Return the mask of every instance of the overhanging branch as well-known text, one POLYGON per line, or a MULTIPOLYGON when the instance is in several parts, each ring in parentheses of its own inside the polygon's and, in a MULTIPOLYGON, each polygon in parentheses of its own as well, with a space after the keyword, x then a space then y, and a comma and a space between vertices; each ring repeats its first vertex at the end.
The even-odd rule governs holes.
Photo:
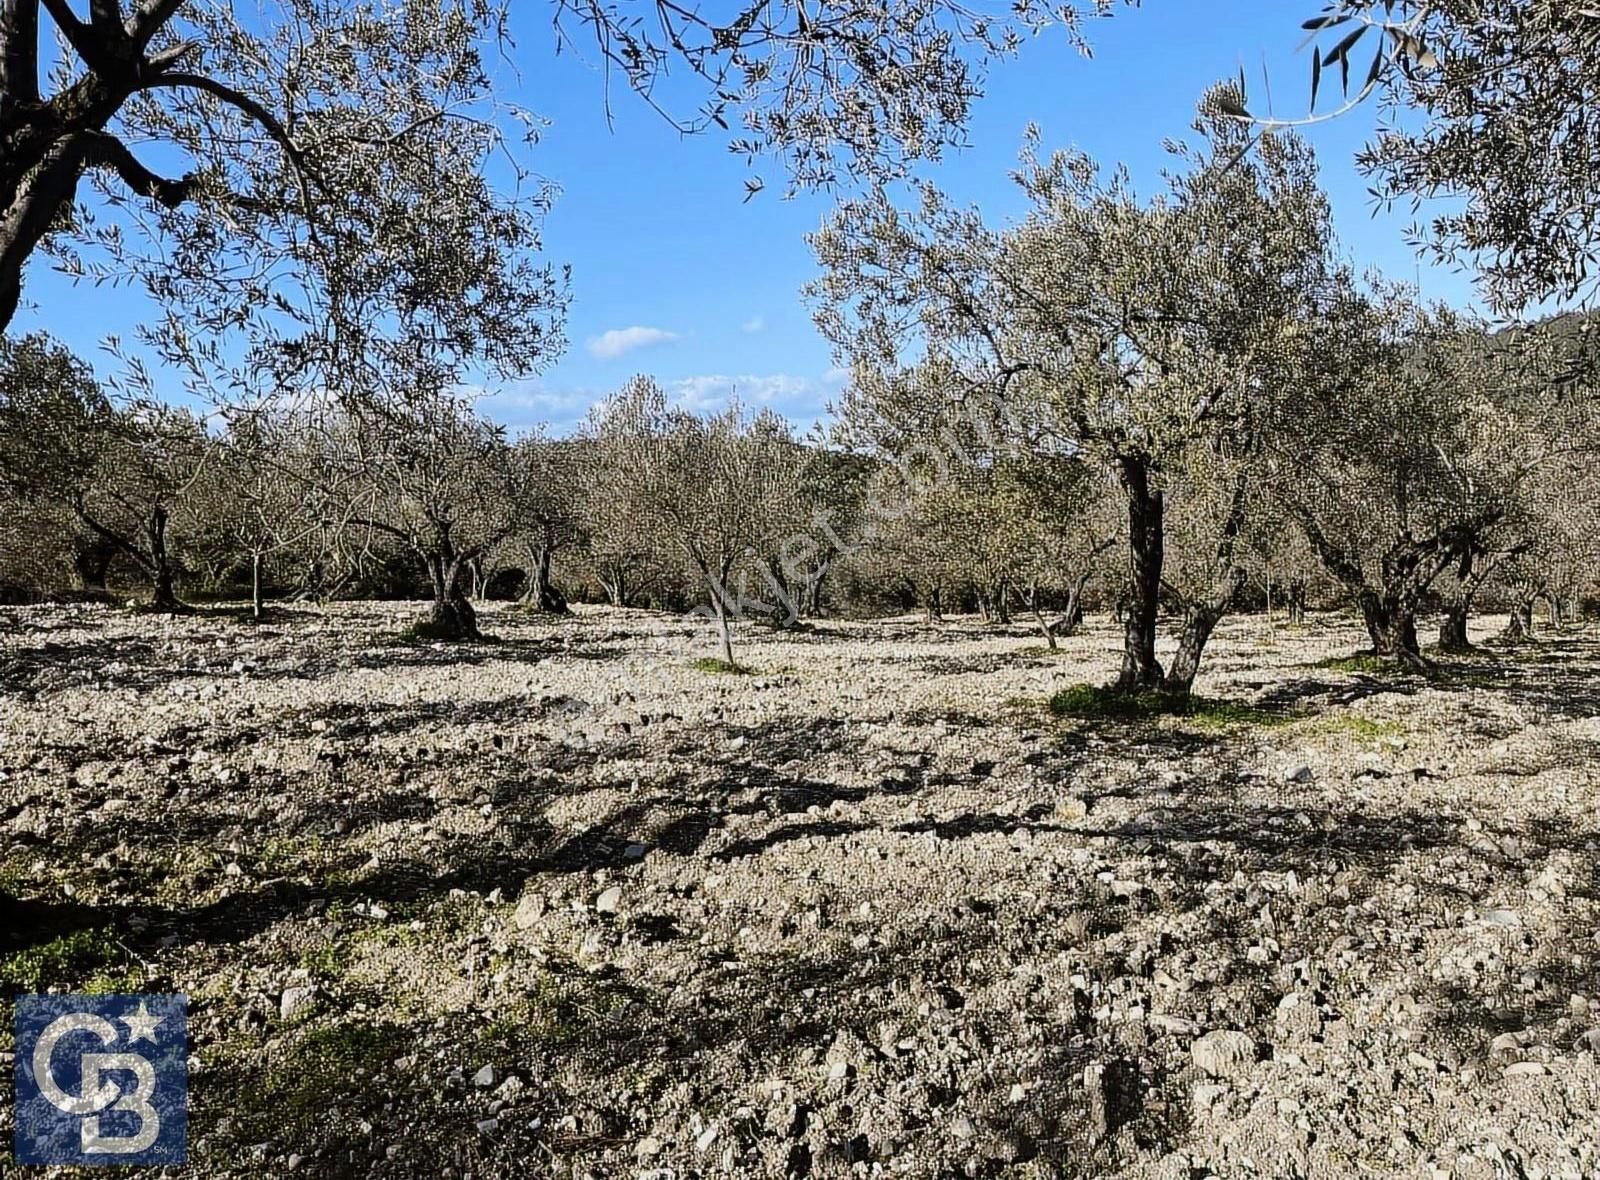
POLYGON ((121 140, 108 133, 98 132, 89 137, 91 146, 86 163, 112 168, 133 192, 155 200, 170 209, 175 209, 189 199, 195 186, 195 177, 193 173, 176 180, 162 177, 144 166, 121 140))

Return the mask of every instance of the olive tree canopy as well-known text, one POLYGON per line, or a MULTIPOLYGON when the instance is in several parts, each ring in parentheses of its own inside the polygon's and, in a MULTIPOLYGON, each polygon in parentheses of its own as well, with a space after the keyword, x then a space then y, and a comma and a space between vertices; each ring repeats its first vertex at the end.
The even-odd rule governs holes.
MULTIPOLYGON (((18 309, 27 261, 41 250, 67 271, 98 279, 139 279, 169 314, 158 342, 188 360, 198 330, 237 327, 265 311, 299 324, 339 305, 333 276, 348 263, 383 264, 387 240, 413 238, 412 212, 443 229, 431 253, 391 278, 397 291, 416 297, 433 290, 440 335, 477 335, 493 363, 525 369, 550 348, 560 306, 549 272, 510 270, 530 298, 498 325, 472 322, 496 307, 497 255, 537 246, 537 223, 552 190, 527 172, 516 142, 538 128, 533 114, 508 107, 493 82, 491 60, 511 53, 509 5, 496 0, 267 0, 258 7, 206 0, 0 0, 0 330, 18 309), (386 197, 412 193, 395 175, 431 168, 439 184, 422 206, 386 197), (520 186, 510 195, 483 179, 489 154, 501 150, 520 186), (521 340, 504 333, 516 315, 530 325, 521 340)), ((1058 20, 1081 45, 1079 8, 1037 0, 989 7, 946 0, 872 0, 808 5, 802 0, 686 7, 666 0, 552 0, 558 46, 596 47, 631 87, 686 129, 728 127, 736 150, 777 154, 799 187, 894 172, 958 140, 987 59, 1013 49, 1024 32, 1058 20), (670 109, 687 93, 700 101, 688 116, 670 109), (693 84, 665 86, 670 69, 693 84)), ((1091 0, 1089 11, 1107 12, 1116 0, 1091 0)))
POLYGON ((1331 0, 1321 14, 1304 22, 1314 41, 1312 104, 1337 72, 1349 104, 1376 93, 1383 107, 1383 124, 1358 160, 1385 201, 1441 196, 1463 199, 1432 218, 1419 234, 1443 262, 1467 261, 1479 267, 1485 295, 1497 311, 1510 312, 1552 297, 1591 296, 1600 254, 1600 192, 1594 184, 1594 162, 1600 154, 1600 6, 1572 0, 1331 0))

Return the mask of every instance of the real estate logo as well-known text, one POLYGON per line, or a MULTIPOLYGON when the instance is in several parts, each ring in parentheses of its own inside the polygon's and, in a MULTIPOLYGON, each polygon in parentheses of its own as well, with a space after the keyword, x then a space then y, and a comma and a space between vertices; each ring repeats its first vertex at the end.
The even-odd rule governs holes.
POLYGON ((15 1161, 21 1164, 68 1164, 159 1165, 185 1162, 187 1129, 187 1076, 186 997, 182 995, 31 995, 16 998, 16 1112, 15 1161))

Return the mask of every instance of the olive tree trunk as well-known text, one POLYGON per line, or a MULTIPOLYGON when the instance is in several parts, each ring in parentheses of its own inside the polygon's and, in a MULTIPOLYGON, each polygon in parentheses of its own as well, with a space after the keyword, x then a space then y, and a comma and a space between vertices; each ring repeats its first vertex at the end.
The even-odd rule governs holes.
POLYGON ((462 585, 463 560, 447 552, 437 551, 427 554, 425 560, 434 594, 429 623, 440 637, 448 639, 473 640, 481 638, 475 610, 462 585))
POLYGON ((817 562, 808 573, 802 600, 802 613, 806 618, 821 618, 824 612, 824 588, 826 578, 831 566, 831 558, 825 557, 817 562))
POLYGON ((158 503, 152 510, 147 526, 152 578, 154 585, 153 607, 165 611, 178 611, 183 609, 183 605, 177 597, 166 537, 169 515, 165 506, 158 503))
POLYGON ((1115 685, 1116 691, 1133 694, 1159 688, 1164 675, 1155 653, 1160 584, 1164 555, 1164 499, 1162 491, 1151 486, 1148 462, 1138 457, 1124 457, 1119 463, 1118 475, 1129 504, 1129 566, 1124 624, 1124 644, 1121 670, 1115 685))
POLYGON ((1203 652, 1218 623, 1226 615, 1246 581, 1246 572, 1241 567, 1233 567, 1225 573, 1220 581, 1204 599, 1189 604, 1179 636, 1179 646, 1168 668, 1162 686, 1164 692, 1187 697, 1198 673, 1203 652))
POLYGON ((260 550, 253 550, 251 554, 251 597, 252 617, 259 622, 263 616, 262 574, 263 556, 260 550))
MULTIPOLYGON (((550 545, 542 545, 530 552, 532 571, 521 600, 522 604, 548 613, 561 614, 570 613, 569 605, 563 594, 554 586, 551 575, 553 552, 550 545)), ((613 601, 613 605, 622 605, 621 601, 613 601)), ((621 583, 619 578, 619 595, 621 583)))
POLYGON ((1469 601, 1457 601, 1449 603, 1441 620, 1438 641, 1438 647, 1441 652, 1462 653, 1473 650, 1468 633, 1468 624, 1470 605, 1469 601))
POLYGON ((1515 643, 1528 641, 1533 638, 1535 629, 1534 618, 1535 596, 1526 593, 1519 596, 1513 606, 1507 626, 1500 636, 1502 641, 1515 643))
POLYGON ((1308 584, 1305 578, 1293 578, 1285 585, 1286 608, 1289 623, 1299 625, 1305 621, 1308 584))

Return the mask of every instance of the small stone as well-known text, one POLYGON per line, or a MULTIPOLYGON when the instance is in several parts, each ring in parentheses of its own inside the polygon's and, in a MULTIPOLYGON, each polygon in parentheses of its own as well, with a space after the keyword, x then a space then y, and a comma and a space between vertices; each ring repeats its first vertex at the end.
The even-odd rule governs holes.
POLYGON ((496 1071, 492 1065, 485 1065, 473 1075, 472 1081, 475 1087, 486 1089, 492 1087, 496 1084, 497 1078, 496 1071))
POLYGON ((956 1138, 963 1141, 970 1141, 975 1138, 977 1133, 976 1128, 971 1119, 965 1115, 959 1115, 952 1121, 951 1132, 956 1138))
POLYGON ((1058 801, 1055 807, 1055 811, 1057 818, 1064 822, 1069 823, 1079 822, 1087 817, 1089 809, 1087 803, 1082 799, 1075 796, 1067 796, 1058 801))
POLYGON ((695 1147, 696 1153, 704 1153, 715 1143, 720 1133, 720 1124, 712 1123, 696 1137, 695 1147))
POLYGON ((640 843, 630 843, 624 851, 623 856, 625 860, 639 860, 644 858, 648 850, 647 845, 640 843))
POLYGON ((652 1135, 641 1140, 637 1145, 635 1151, 636 1156, 640 1158, 653 1158, 661 1154, 663 1147, 661 1141, 652 1135))
POLYGON ((1288 783, 1307 783, 1313 780, 1314 774, 1309 766, 1302 765, 1285 771, 1282 779, 1288 783))
POLYGON ((1513 1063, 1505 1067, 1503 1073, 1506 1077, 1529 1076, 1541 1076, 1549 1073, 1548 1067, 1540 1063, 1524 1061, 1513 1063))
POLYGON ((499 1132, 500 1126, 498 1118, 490 1117, 476 1122, 475 1125, 478 1132, 485 1137, 492 1137, 499 1132))
POLYGON ((1026 1135, 1014 1130, 1007 1130, 998 1135, 989 1154, 991 1158, 1003 1164, 1012 1165, 1023 1163, 1033 1158, 1036 1153, 1035 1145, 1026 1135))
POLYGON ((1146 1022, 1156 1029, 1180 1036, 1195 1036, 1199 1034, 1200 1028, 1196 1022, 1185 1018, 1164 1013, 1151 1013, 1146 1022))
POLYGON ((280 1018, 286 1022, 308 1012, 314 1007, 317 996, 317 989, 313 986, 297 986, 284 989, 280 998, 280 1018))
POLYGON ((297 1170, 303 1161, 303 1157, 298 1154, 292 1154, 287 1157, 286 1166, 287 1170, 292 1171, 297 1170))
POLYGON ((1490 1056, 1495 1057, 1515 1055, 1532 1042, 1532 1035, 1526 1031, 1500 1033, 1490 1042, 1490 1056))
POLYGON ((1191 1047, 1191 1054, 1196 1064, 1204 1073, 1217 1078, 1233 1078, 1247 1072, 1257 1059, 1257 1045, 1246 1033, 1230 1030, 1215 1030, 1196 1040, 1191 1047))
POLYGON ((619 911, 622 895, 621 886, 611 886, 600 893, 594 904, 597 913, 608 914, 615 914, 619 911))
POLYGON ((513 922, 519 930, 526 930, 538 923, 545 913, 548 904, 544 894, 537 892, 528 892, 521 897, 513 913, 513 922))
POLYGON ((1497 909, 1483 911, 1478 920, 1478 925, 1497 928, 1513 928, 1522 926, 1522 916, 1514 910, 1497 909))

